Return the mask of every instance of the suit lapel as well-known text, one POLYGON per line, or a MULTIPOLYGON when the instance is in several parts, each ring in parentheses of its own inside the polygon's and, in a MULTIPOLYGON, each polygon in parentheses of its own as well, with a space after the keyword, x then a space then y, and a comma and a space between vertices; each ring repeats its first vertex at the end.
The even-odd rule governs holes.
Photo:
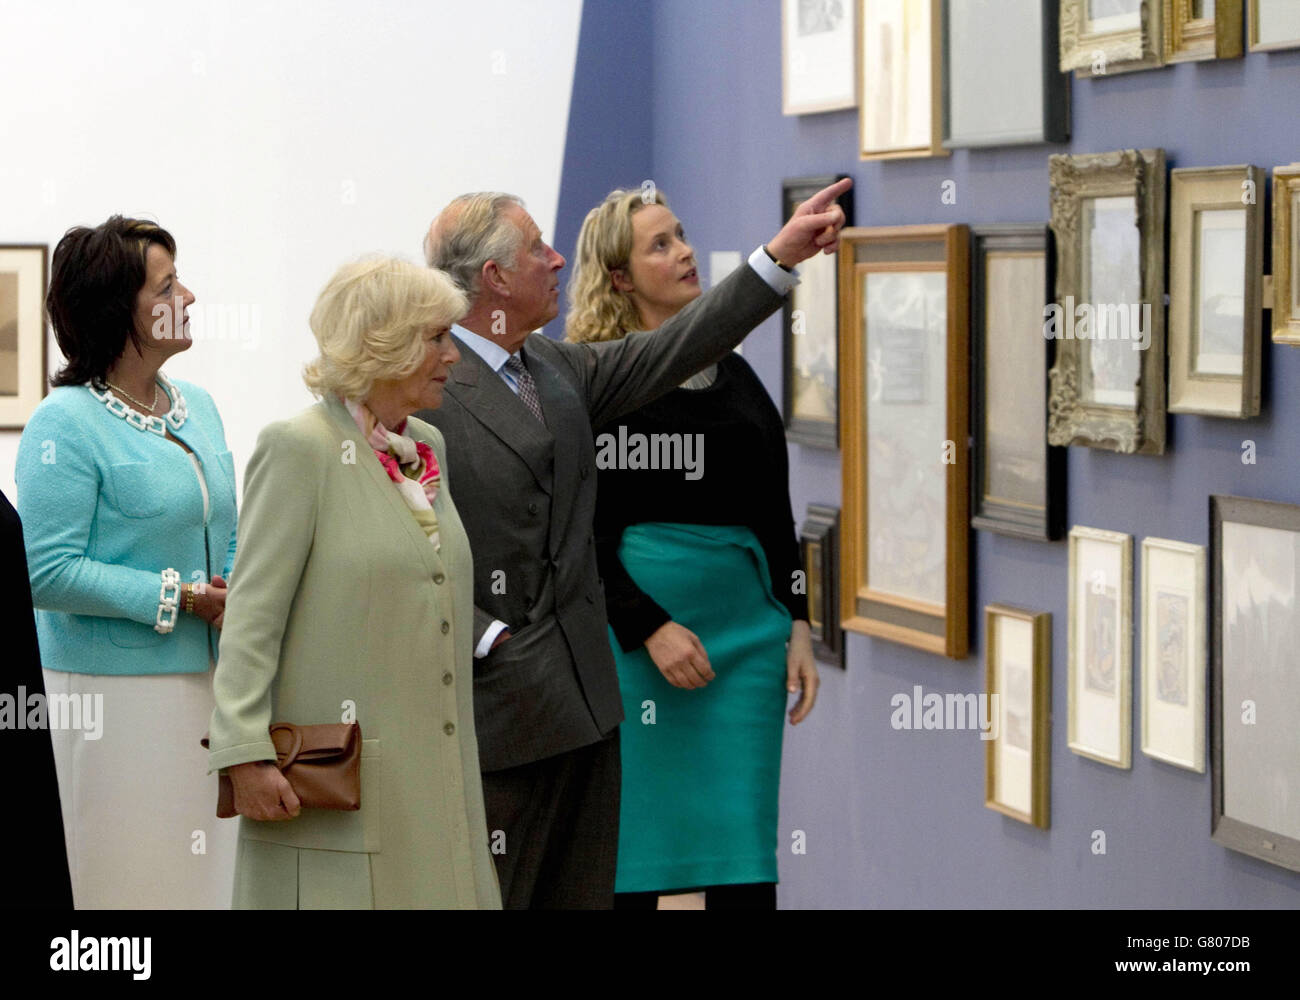
MULTIPOLYGON (((590 440, 591 430, 585 407, 572 386, 545 356, 542 350, 529 352, 525 344, 524 352, 528 369, 536 382, 547 424, 554 441, 555 490, 552 494, 550 536, 554 540, 564 537, 562 529, 574 504, 579 481, 580 450, 583 444, 590 440)), ((532 335, 531 342, 543 335, 532 335)))

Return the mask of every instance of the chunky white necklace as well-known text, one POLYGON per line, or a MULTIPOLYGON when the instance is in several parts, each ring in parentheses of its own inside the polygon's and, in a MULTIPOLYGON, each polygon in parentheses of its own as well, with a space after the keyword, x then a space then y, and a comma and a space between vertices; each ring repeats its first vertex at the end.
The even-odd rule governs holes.
POLYGON ((171 409, 162 416, 144 414, 130 407, 120 398, 105 388, 101 390, 96 388, 93 382, 86 385, 93 397, 104 403, 109 413, 123 419, 130 425, 141 431, 148 431, 164 437, 169 430, 177 431, 183 426, 188 415, 186 403, 180 392, 160 371, 156 377, 162 384, 172 403, 171 409))

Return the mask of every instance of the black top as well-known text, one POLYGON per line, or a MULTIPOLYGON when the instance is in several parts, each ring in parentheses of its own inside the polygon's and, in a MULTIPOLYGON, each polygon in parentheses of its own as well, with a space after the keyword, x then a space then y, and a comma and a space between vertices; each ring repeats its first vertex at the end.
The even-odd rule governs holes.
POLYGON ((703 390, 676 389, 615 421, 596 429, 598 488, 595 527, 598 565, 604 583, 609 621, 624 651, 634 651, 671 616, 635 584, 616 555, 624 528, 632 524, 654 522, 744 526, 753 531, 765 553, 775 598, 798 620, 808 618, 806 594, 793 592, 794 572, 802 568, 789 494, 788 458, 782 418, 758 378, 743 358, 731 351, 718 365, 715 383, 703 390), (664 447, 637 449, 639 433, 649 445, 651 434, 696 435, 694 447, 673 453, 683 459, 678 468, 628 468, 665 454, 664 447))

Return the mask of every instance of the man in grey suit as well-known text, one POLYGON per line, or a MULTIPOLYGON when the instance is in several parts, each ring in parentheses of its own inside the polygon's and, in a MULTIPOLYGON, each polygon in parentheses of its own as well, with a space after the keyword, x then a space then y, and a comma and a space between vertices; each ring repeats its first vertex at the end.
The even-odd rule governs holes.
POLYGON ((795 279, 789 268, 817 252, 834 250, 845 217, 833 200, 852 183, 842 180, 805 202, 771 242, 755 251, 749 262, 658 328, 606 343, 570 345, 530 334, 557 315, 562 256, 545 243, 536 224, 515 196, 489 192, 458 197, 432 222, 425 240, 426 261, 450 274, 470 294, 471 311, 453 331, 463 358, 452 370, 441 409, 415 414, 443 431, 447 451, 447 479, 471 542, 474 564, 475 712, 487 818, 504 904, 508 908, 610 908, 613 901, 621 777, 617 733, 623 714, 593 542, 596 471, 592 428, 639 407, 716 361, 778 307, 795 279))

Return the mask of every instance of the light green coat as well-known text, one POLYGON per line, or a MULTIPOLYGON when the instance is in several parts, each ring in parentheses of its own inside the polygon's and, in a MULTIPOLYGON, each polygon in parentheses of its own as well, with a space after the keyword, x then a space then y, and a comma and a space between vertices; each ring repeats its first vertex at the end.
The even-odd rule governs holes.
POLYGON ((345 408, 332 397, 288 421, 264 428, 247 468, 237 551, 214 683, 217 704, 211 721, 211 768, 275 758, 267 729, 272 720, 304 724, 346 721, 351 705, 363 733, 362 806, 356 813, 306 809, 293 821, 259 822, 241 818, 234 898, 236 908, 414 908, 500 908, 499 892, 488 844, 472 704, 473 560, 452 496, 440 432, 412 417, 406 434, 433 446, 442 470, 442 487, 433 505, 440 525, 440 551, 436 553, 345 408))

